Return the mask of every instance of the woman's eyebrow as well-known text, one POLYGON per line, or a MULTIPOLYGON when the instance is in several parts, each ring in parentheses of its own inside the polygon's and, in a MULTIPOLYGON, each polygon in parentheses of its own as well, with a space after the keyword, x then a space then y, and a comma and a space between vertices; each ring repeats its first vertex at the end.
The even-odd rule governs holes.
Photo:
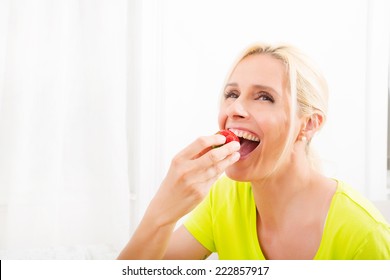
MULTIPOLYGON (((281 96, 281 93, 280 93, 272 87, 264 85, 258 84, 255 84, 251 85, 251 88, 263 90, 269 91, 276 94, 281 96)), ((238 83, 234 82, 230 82, 232 83, 228 83, 225 85, 225 89, 230 86, 234 87, 238 87, 239 86, 238 83)))
POLYGON ((226 88, 230 86, 237 87, 238 85, 238 84, 234 82, 232 83, 228 83, 225 85, 225 89, 226 88))
POLYGON ((259 84, 255 84, 251 86, 254 88, 268 91, 269 91, 274 93, 278 95, 281 95, 281 93, 272 87, 264 85, 259 84))

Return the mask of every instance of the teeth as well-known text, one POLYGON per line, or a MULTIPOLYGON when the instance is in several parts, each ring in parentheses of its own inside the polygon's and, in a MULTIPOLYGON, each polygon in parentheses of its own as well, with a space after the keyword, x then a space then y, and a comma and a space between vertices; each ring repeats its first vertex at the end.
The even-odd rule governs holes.
POLYGON ((231 131, 236 135, 241 138, 243 138, 251 141, 260 142, 260 139, 254 135, 246 131, 239 130, 237 129, 228 129, 231 131))

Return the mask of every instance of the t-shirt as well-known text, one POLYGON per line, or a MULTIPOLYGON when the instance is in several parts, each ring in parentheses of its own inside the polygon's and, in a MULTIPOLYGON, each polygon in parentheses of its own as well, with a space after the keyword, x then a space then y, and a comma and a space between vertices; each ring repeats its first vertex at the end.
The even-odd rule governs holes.
MULTIPOLYGON (((188 231, 206 248, 212 252, 217 252, 220 259, 246 259, 265 259, 258 240, 256 222, 256 207, 250 183, 234 181, 224 176, 215 183, 206 197, 189 215, 184 224, 188 231)), ((352 188, 342 181, 337 181, 337 189, 332 199, 326 220, 320 245, 314 259, 328 260, 333 259, 390 259, 390 227, 379 211, 366 199, 352 188)))

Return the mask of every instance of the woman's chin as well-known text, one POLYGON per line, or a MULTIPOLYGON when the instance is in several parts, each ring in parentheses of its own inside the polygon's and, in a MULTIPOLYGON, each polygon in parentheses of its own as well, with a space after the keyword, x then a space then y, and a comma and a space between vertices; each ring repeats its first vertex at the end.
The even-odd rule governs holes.
POLYGON ((240 181, 242 182, 249 181, 247 177, 244 173, 242 169, 238 168, 233 165, 233 166, 228 167, 225 171, 226 176, 231 179, 235 181, 240 181))

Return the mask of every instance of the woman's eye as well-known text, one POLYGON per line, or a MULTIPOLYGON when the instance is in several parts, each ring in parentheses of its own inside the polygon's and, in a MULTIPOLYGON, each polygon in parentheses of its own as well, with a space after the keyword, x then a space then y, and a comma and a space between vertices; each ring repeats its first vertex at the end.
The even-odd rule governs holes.
POLYGON ((233 92, 226 92, 224 95, 225 99, 233 98, 235 99, 239 97, 239 95, 237 93, 233 92))
POLYGON ((272 103, 274 103, 274 99, 273 98, 270 94, 262 92, 258 93, 258 94, 256 98, 258 100, 264 101, 268 101, 272 103))

